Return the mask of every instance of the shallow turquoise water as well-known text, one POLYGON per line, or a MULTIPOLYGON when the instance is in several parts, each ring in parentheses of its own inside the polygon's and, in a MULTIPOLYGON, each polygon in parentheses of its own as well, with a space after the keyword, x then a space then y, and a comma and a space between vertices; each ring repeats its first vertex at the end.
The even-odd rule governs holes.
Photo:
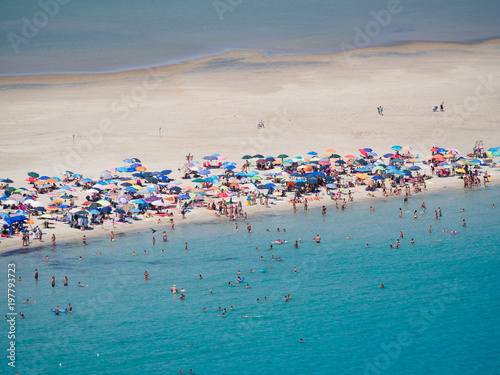
MULTIPOLYGON (((399 199, 372 202, 376 212, 370 212, 367 204, 355 203, 343 212, 329 205, 327 215, 322 217, 319 208, 250 218, 252 233, 248 235, 243 222, 237 233, 232 223, 195 224, 169 231, 169 244, 151 245, 151 234, 146 232, 119 236, 113 245, 106 239, 90 241, 85 249, 79 245, 59 245, 55 248, 0 257, 1 274, 6 275, 7 263, 14 262, 23 281, 16 284, 17 307, 27 318, 17 321, 17 370, 21 374, 124 374, 129 373, 174 374, 191 369, 198 374, 305 374, 494 374, 500 366, 500 276, 499 215, 500 189, 489 188, 413 197, 405 207, 399 199), (74 314, 56 316, 49 310, 58 304, 65 309, 68 303, 73 304, 74 314), (183 302, 168 290, 173 284, 187 289, 186 298, 183 302), (255 251, 255 247, 269 248, 269 240, 286 239, 290 243, 268 250, 255 251), (239 268, 250 287, 226 285, 230 280, 235 284, 239 268), (391 250, 400 230, 405 234, 400 248, 391 250), (433 214, 440 205, 444 216, 436 221, 433 214), (311 240, 318 232, 323 238, 319 246, 311 240), (219 316, 218 306, 228 310, 226 319, 219 316), (62 277, 69 276, 70 287, 62 287, 62 277), (293 240, 304 239, 297 250, 292 247, 293 240), (34 268, 39 269, 39 282, 35 283, 33 277, 34 268), (51 275, 56 276, 56 288, 50 288, 51 275), (428 207, 424 215, 419 209, 423 200, 428 207), (142 277, 145 270, 151 275, 147 284, 142 277), (402 220, 397 216, 400 205, 405 213, 402 220), (282 257, 283 261, 269 261, 271 255, 282 257), (289 303, 282 300, 288 292, 293 298, 289 303), (443 233, 442 229, 457 230, 458 234, 443 233), (420 212, 418 220, 412 219, 415 208, 420 212), (286 228, 287 233, 276 233, 276 227, 286 228), (76 287, 78 281, 90 285, 86 288, 76 287), (21 304, 28 297, 38 303, 21 304), (263 267, 268 272, 248 272, 263 267), (466 219, 467 228, 461 228, 462 219, 466 219), (91 255, 102 250, 103 256, 91 255), (190 248, 184 252, 185 240, 190 248), (433 234, 427 233, 432 223, 433 234), (377 288, 383 281, 385 289, 377 288)), ((12 373, 3 357, 0 367, 0 373, 12 373)), ((4 326, 0 340, 2 349, 8 348, 4 326)), ((2 292, 1 305, 6 312, 6 295, 2 292)), ((0 283, 2 290, 6 290, 5 275, 0 283)))

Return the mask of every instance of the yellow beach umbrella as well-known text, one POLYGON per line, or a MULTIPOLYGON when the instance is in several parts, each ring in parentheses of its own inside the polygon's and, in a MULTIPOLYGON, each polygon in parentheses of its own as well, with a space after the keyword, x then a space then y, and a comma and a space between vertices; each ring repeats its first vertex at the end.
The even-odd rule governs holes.
POLYGON ((97 203, 98 203, 103 207, 109 206, 110 204, 110 202, 106 200, 102 199, 96 202, 97 203))
POLYGON ((463 169, 458 169, 457 168, 456 173, 465 173, 467 172, 463 169))

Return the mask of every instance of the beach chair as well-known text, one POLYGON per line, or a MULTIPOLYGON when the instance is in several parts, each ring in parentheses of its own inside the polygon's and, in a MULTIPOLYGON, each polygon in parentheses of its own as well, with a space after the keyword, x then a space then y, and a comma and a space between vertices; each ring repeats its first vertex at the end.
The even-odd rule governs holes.
POLYGON ((438 110, 438 106, 436 106, 432 109, 434 113, 435 112, 438 110))

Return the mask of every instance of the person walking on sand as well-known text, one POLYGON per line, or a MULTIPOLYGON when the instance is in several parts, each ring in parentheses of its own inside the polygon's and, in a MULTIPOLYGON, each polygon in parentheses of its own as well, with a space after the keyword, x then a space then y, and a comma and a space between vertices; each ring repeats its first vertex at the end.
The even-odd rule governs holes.
POLYGON ((440 111, 443 112, 444 112, 444 103, 443 101, 440 105, 440 111))

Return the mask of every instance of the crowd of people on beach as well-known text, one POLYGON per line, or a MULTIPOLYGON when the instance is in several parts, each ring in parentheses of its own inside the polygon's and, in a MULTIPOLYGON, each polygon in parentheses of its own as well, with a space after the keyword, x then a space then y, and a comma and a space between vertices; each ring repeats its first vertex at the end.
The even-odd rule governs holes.
MULTIPOLYGON (((266 157, 262 155, 244 156, 244 162, 239 171, 235 162, 219 162, 225 158, 217 154, 208 157, 203 167, 191 159, 182 167, 185 179, 175 180, 167 176, 172 171, 148 172, 138 159, 126 159, 130 166, 104 171, 98 179, 91 179, 68 171, 64 172, 63 178, 42 176, 35 172, 28 172, 29 188, 20 187, 16 189, 9 186, 13 181, 4 178, 4 195, 0 198, 2 225, 2 237, 21 236, 23 248, 29 246, 31 239, 41 242, 47 231, 64 223, 73 228, 84 230, 110 227, 115 230, 117 225, 155 219, 169 218, 173 224, 174 213, 184 219, 193 209, 204 208, 214 212, 217 217, 226 217, 230 220, 247 216, 242 206, 271 206, 282 200, 291 203, 295 213, 297 204, 303 204, 306 210, 308 203, 329 197, 343 210, 363 188, 369 197, 380 197, 402 196, 406 202, 410 192, 419 193, 427 189, 427 182, 430 178, 457 175, 463 180, 465 189, 481 185, 481 176, 485 187, 492 176, 480 167, 488 165, 482 160, 463 158, 458 150, 433 147, 429 158, 421 159, 411 153, 411 147, 393 146, 390 153, 379 156, 369 148, 359 149, 360 156, 348 155, 341 157, 331 148, 322 157, 311 151, 306 157, 292 157, 283 154, 278 157, 266 157), (42 224, 34 226, 35 220, 43 220, 42 224), (117 173, 128 173, 121 177, 117 173)), ((498 149, 491 149, 484 153, 499 153, 498 149)), ((491 161, 489 167, 497 167, 496 163, 491 161)), ((50 240, 55 246, 55 234, 50 240)))

